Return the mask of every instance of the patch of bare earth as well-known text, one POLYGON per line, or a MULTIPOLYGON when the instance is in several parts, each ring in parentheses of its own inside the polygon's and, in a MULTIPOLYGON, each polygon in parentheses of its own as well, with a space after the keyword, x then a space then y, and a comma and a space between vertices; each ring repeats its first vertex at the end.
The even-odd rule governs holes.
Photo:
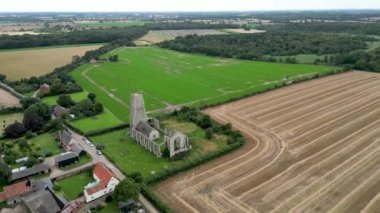
POLYGON ((0 89, 0 108, 7 107, 16 107, 20 106, 19 99, 16 97, 12 95, 8 92, 2 89, 0 89))
POLYGON ((361 212, 378 212, 380 203, 380 74, 355 71, 298 84, 206 110, 213 118, 223 123, 229 122, 246 136, 248 142, 242 149, 194 169, 171 178, 157 185, 154 189, 161 199, 177 212, 361 212))

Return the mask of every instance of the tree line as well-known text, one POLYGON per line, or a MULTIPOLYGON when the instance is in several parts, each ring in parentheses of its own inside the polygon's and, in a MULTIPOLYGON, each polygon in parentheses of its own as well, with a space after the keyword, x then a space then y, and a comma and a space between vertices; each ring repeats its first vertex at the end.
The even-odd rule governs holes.
POLYGON ((192 35, 177 38, 171 41, 165 41, 159 44, 160 47, 186 52, 195 53, 200 53, 212 56, 230 57, 242 59, 255 59, 259 60, 269 56, 290 56, 300 54, 329 54, 350 52, 356 50, 367 48, 366 41, 372 39, 367 37, 338 34, 319 33, 297 32, 273 31, 260 34, 240 34, 218 35, 208 35, 204 36, 192 35))
POLYGON ((332 33, 340 33, 361 34, 380 35, 380 22, 373 23, 351 22, 314 22, 312 23, 291 23, 271 25, 261 26, 258 28, 271 31, 282 30, 280 31, 297 32, 309 32, 313 33, 317 32, 332 33))

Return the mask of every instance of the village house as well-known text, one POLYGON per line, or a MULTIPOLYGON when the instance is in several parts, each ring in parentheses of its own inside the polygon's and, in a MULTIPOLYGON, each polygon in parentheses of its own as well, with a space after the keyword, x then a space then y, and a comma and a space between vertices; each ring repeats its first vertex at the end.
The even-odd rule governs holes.
POLYGON ((102 163, 97 163, 94 169, 93 170, 93 177, 95 181, 91 183, 90 183, 85 187, 84 192, 85 199, 87 203, 99 198, 110 193, 114 191, 116 186, 119 184, 119 181, 107 167, 102 163))
POLYGON ((33 188, 32 184, 30 180, 28 180, 4 187, 3 193, 2 191, 0 194, 0 202, 2 202, 6 201, 8 206, 9 205, 16 204, 20 199, 23 196, 25 196, 32 193, 33 192, 33 188))
POLYGON ((39 91, 41 92, 39 93, 46 94, 50 92, 50 85, 45 83, 41 85, 39 91))
POLYGON ((70 152, 72 152, 71 151, 76 153, 80 156, 86 155, 86 153, 84 150, 72 136, 70 132, 65 130, 58 132, 59 136, 59 144, 65 151, 70 152))
POLYGON ((39 164, 29 168, 15 172, 10 175, 9 181, 13 182, 19 180, 25 179, 32 176, 40 174, 44 174, 50 172, 51 168, 50 167, 47 163, 43 163, 39 164))
POLYGON ((59 105, 56 105, 53 110, 53 115, 55 116, 53 117, 60 118, 65 114, 69 112, 70 111, 65 108, 59 105))

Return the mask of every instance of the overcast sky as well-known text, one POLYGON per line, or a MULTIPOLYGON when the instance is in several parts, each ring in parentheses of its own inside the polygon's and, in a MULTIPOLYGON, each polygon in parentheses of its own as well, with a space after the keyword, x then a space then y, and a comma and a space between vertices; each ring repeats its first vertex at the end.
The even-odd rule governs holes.
POLYGON ((380 9, 380 0, 306 0, 0 0, 0 12, 7 12, 42 11, 116 11, 124 12, 135 11, 232 11, 265 10, 299 10, 306 9, 310 10, 333 9, 380 9))

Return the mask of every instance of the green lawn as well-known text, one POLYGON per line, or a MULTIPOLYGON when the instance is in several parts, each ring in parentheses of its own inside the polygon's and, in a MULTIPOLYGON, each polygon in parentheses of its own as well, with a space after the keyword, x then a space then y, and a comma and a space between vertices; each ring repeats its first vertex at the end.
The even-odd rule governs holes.
POLYGON ((39 153, 42 155, 47 154, 45 153, 51 152, 53 156, 63 152, 63 150, 58 146, 58 142, 56 141, 55 140, 54 135, 49 133, 45 133, 29 140, 28 141, 29 144, 32 145, 34 151, 39 153))
POLYGON ((123 124, 124 122, 117 117, 112 113, 109 110, 105 109, 105 110, 102 114, 91 117, 81 119, 72 121, 71 124, 75 127, 80 129, 85 133, 90 131, 107 128, 123 124))
POLYGON ((14 114, 10 114, 0 115, 0 136, 2 135, 5 128, 9 125, 17 121, 21 122, 23 119, 23 114, 21 113, 12 113, 14 114))
POLYGON ((103 208, 98 210, 93 211, 96 213, 113 213, 120 212, 120 209, 119 209, 116 201, 114 199, 112 202, 108 203, 105 204, 107 205, 103 208))
POLYGON ((141 47, 137 48, 121 48, 113 52, 119 54, 119 62, 108 62, 100 64, 90 64, 82 65, 71 73, 75 80, 88 91, 97 94, 98 99, 108 109, 120 119, 124 121, 128 121, 130 94, 136 92, 143 92, 145 100, 147 111, 165 108, 166 106, 183 104, 195 106, 218 103, 236 97, 240 97, 288 81, 285 77, 294 78, 310 74, 323 73, 338 69, 333 67, 299 64, 286 64, 259 62, 231 59, 224 59, 199 55, 182 53, 156 47, 141 47))
MULTIPOLYGON (((84 92, 86 91, 77 93, 69 94, 71 97, 73 101, 78 102, 82 100, 87 98, 88 92, 84 92)), ((59 96, 50 96, 48 97, 44 97, 42 100, 42 102, 50 105, 54 105, 58 104, 56 102, 59 96)))
POLYGON ((84 188, 88 183, 93 182, 93 178, 89 176, 87 172, 84 172, 79 174, 57 181, 57 184, 62 187, 61 188, 64 194, 69 200, 73 200, 77 198, 80 193, 84 190, 84 188))
MULTIPOLYGON (((187 161, 172 161, 164 157, 158 158, 140 145, 138 144, 127 136, 127 130, 122 130, 90 138, 96 144, 101 144, 105 145, 104 153, 126 173, 137 172, 141 173, 146 177, 155 172, 176 166, 187 161)), ((200 156, 210 152, 227 146, 226 138, 221 136, 217 136, 211 141, 204 139, 204 131, 191 123, 182 123, 172 120, 161 123, 168 128, 182 131, 188 135, 193 149, 191 151, 187 159, 188 160, 199 158, 200 156)))

